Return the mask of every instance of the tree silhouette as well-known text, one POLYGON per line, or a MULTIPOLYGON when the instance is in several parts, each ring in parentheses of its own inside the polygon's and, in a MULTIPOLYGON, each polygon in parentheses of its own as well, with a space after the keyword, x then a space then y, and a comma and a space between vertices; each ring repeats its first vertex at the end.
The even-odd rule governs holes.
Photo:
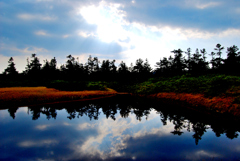
POLYGON ((81 79, 81 75, 82 77, 85 72, 84 73, 84 69, 83 64, 82 64, 78 62, 78 57, 77 60, 72 55, 68 55, 67 57, 68 59, 65 66, 63 64, 60 68, 62 72, 63 71, 65 75, 66 78, 70 80, 77 80, 81 79))
POLYGON ((49 62, 48 60, 44 60, 45 65, 44 63, 42 69, 42 74, 44 78, 49 79, 56 79, 58 73, 57 66, 57 62, 55 57, 49 62))
POLYGON ((129 71, 127 66, 122 60, 120 64, 119 63, 118 73, 124 74, 129 73, 129 71))
POLYGON ((191 48, 188 48, 186 53, 185 51, 186 56, 187 54, 187 59, 185 59, 185 63, 188 71, 189 73, 192 72, 191 61, 191 48))
POLYGON ((183 54, 182 56, 183 51, 180 49, 176 50, 170 51, 175 54, 174 55, 172 67, 173 72, 177 75, 179 75, 183 74, 185 67, 186 69, 186 64, 184 64, 183 54))
POLYGON ((110 61, 108 60, 103 60, 101 65, 100 72, 101 70, 101 75, 103 78, 101 79, 106 80, 113 80, 115 76, 117 69, 117 67, 115 65, 115 60, 110 61))
POLYGON ((155 70, 158 75, 162 75, 165 76, 169 75, 171 68, 171 64, 166 57, 162 57, 164 58, 159 60, 161 61, 156 63, 157 64, 156 67, 157 67, 156 70, 155 70))
POLYGON ((94 57, 94 58, 90 55, 87 62, 85 66, 85 68, 88 74, 91 75, 93 73, 94 73, 98 72, 100 68, 99 67, 99 61, 97 57, 94 57))
POLYGON ((216 68, 219 69, 221 67, 223 60, 221 57, 222 53, 222 50, 225 48, 220 45, 222 44, 217 44, 215 49, 214 47, 215 52, 216 50, 216 55, 220 56, 217 58, 215 58, 216 64, 216 68))
POLYGON ((228 48, 227 49, 227 59, 223 62, 225 62, 225 65, 224 65, 226 73, 236 74, 240 73, 238 72, 240 65, 240 52, 238 52, 239 48, 236 46, 234 45, 228 48))
POLYGON ((210 52, 212 53, 208 55, 212 56, 211 57, 211 61, 210 62, 212 66, 213 71, 215 68, 216 70, 216 65, 217 67, 215 60, 215 56, 214 58, 215 54, 214 52, 210 52))
POLYGON ((205 58, 206 53, 205 49, 201 50, 200 50, 203 55, 200 54, 198 49, 197 47, 195 54, 194 52, 192 59, 191 57, 191 59, 190 63, 191 69, 191 74, 198 75, 202 74, 207 71, 208 67, 207 68, 208 63, 205 62, 205 60, 206 56, 205 58))
POLYGON ((3 74, 6 75, 12 76, 16 76, 18 73, 15 67, 15 63, 13 62, 14 60, 11 56, 8 62, 9 63, 8 67, 4 70, 3 74))
POLYGON ((37 54, 32 54, 31 58, 33 59, 30 61, 29 60, 27 57, 27 66, 25 72, 25 73, 31 77, 33 79, 38 79, 40 77, 40 73, 42 64, 40 64, 40 60, 39 59, 36 55, 37 54))

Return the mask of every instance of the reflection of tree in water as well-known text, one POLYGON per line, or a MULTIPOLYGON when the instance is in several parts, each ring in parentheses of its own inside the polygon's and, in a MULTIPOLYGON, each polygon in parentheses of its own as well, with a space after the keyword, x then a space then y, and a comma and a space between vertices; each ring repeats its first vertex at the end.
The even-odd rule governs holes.
POLYGON ((120 112, 121 117, 125 118, 129 117, 129 113, 131 112, 132 107, 130 106, 122 106, 118 105, 120 112))
POLYGON ((72 106, 68 108, 65 108, 69 115, 69 116, 66 117, 70 119, 70 120, 75 118, 77 115, 77 118, 82 117, 84 115, 88 116, 90 119, 90 121, 93 117, 94 120, 98 120, 98 116, 100 115, 99 109, 101 108, 98 105, 90 104, 86 105, 80 106, 76 105, 78 106, 72 106))
POLYGON ((141 121, 141 118, 145 116, 146 116, 146 120, 147 119, 149 114, 150 114, 150 109, 139 109, 135 108, 134 107, 133 112, 136 116, 136 119, 139 121, 141 121))
POLYGON ((193 131, 196 133, 192 135, 194 136, 193 137, 195 140, 196 145, 198 145, 199 139, 200 141, 202 137, 206 131, 207 128, 208 130, 208 128, 205 124, 198 122, 194 124, 193 123, 193 127, 192 125, 193 131))
POLYGON ((15 118, 15 114, 18 109, 17 107, 11 107, 13 108, 9 108, 8 111, 10 115, 14 120, 15 118))
POLYGON ((117 113, 117 111, 118 109, 116 104, 108 104, 107 106, 107 104, 104 106, 102 106, 102 110, 104 114, 105 114, 107 119, 110 117, 114 120, 116 119, 115 116, 117 113))
MULTIPOLYGON (((238 137, 239 127, 235 125, 240 122, 232 122, 232 120, 228 121, 221 118, 213 118, 189 111, 189 109, 177 108, 172 108, 169 106, 158 102, 143 100, 140 101, 139 99, 130 101, 125 99, 119 99, 107 100, 92 102, 71 103, 61 104, 54 104, 46 106, 32 106, 28 108, 32 116, 33 121, 39 119, 41 114, 45 115, 48 120, 52 118, 56 119, 57 115, 57 110, 65 109, 69 115, 67 118, 72 119, 78 118, 84 116, 88 116, 90 120, 97 120, 100 114, 100 108, 102 108, 102 112, 106 115, 106 118, 116 119, 115 115, 119 112, 122 118, 127 118, 131 112, 135 114, 137 120, 141 121, 144 116, 147 119, 152 109, 155 109, 160 116, 160 120, 164 126, 167 125, 167 121, 171 122, 174 126, 174 131, 170 132, 175 135, 180 135, 184 134, 184 130, 194 132, 193 137, 195 139, 195 143, 198 144, 204 134, 209 127, 210 126, 217 137, 221 136, 221 134, 225 134, 228 138, 233 139, 238 137)), ((13 119, 15 118, 15 114, 18 108, 9 108, 8 112, 13 119)))
POLYGON ((181 131, 184 127, 185 129, 185 118, 179 115, 174 115, 171 119, 170 117, 170 122, 171 120, 174 125, 174 131, 170 133, 173 133, 175 135, 179 135, 179 136, 183 134, 183 132, 181 131))
POLYGON ((39 106, 31 106, 33 107, 28 107, 28 109, 32 115, 32 120, 38 120, 36 119, 40 118, 40 114, 42 113, 43 114, 47 116, 45 117, 49 120, 51 118, 52 118, 56 119, 57 115, 56 109, 49 106, 43 106, 45 107, 39 106))

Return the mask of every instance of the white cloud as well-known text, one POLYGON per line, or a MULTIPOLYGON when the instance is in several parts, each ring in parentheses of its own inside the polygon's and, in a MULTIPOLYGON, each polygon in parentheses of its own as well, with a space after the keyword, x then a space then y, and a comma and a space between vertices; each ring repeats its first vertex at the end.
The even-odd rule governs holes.
POLYGON ((0 109, 0 121, 3 122, 7 120, 6 118, 9 118, 9 113, 7 109, 0 109))
POLYGON ((54 146, 58 144, 58 141, 54 140, 42 140, 38 141, 25 141, 18 143, 18 146, 23 147, 45 147, 54 146))
POLYGON ((128 119, 122 118, 118 113, 115 121, 111 119, 100 119, 96 124, 92 125, 88 123, 80 124, 77 128, 81 130, 91 129, 93 126, 97 128, 98 132, 98 135, 90 136, 86 139, 82 145, 79 145, 78 142, 71 144, 69 147, 75 151, 74 155, 82 154, 94 156, 99 155, 103 159, 120 156, 124 154, 121 153, 121 149, 125 149, 127 145, 127 139, 129 139, 130 135, 136 138, 143 137, 150 134, 154 134, 160 136, 167 135, 171 135, 170 132, 173 131, 173 127, 172 123, 168 122, 168 125, 163 127, 157 128, 151 128, 151 130, 147 130, 150 119, 158 125, 160 121, 159 116, 154 110, 150 112, 147 122, 144 118, 141 122, 136 119, 136 114, 130 113, 128 119), (140 125, 140 123, 143 128, 140 129, 135 127, 140 125), (156 123, 156 121, 152 119, 157 119, 159 122, 156 123), (110 140, 110 143, 105 140, 110 140))
POLYGON ((36 0, 36 2, 52 2, 54 0, 36 0))
POLYGON ((196 7, 199 9, 205 9, 210 7, 214 7, 220 5, 220 3, 216 2, 207 2, 209 3, 202 4, 198 3, 197 5, 196 3, 196 7))
POLYGON ((35 34, 41 36, 51 36, 45 32, 46 31, 40 30, 38 31, 36 31, 35 34))
POLYGON ((88 32, 80 31, 79 30, 78 35, 85 38, 90 37, 94 37, 95 36, 94 33, 90 32, 91 33, 88 32))
POLYGON ((91 129, 96 127, 96 124, 84 123, 83 124, 79 124, 77 127, 78 130, 84 130, 91 129))
POLYGON ((45 130, 49 127, 51 126, 49 125, 40 125, 36 126, 36 129, 41 130, 45 130))
POLYGON ((28 107, 22 107, 18 109, 17 112, 18 113, 22 112, 26 114, 28 113, 28 107))
POLYGON ((240 14, 240 8, 236 8, 235 11, 237 14, 240 14))
POLYGON ((67 34, 62 36, 63 38, 67 38, 71 36, 67 34))
POLYGON ((239 37, 240 35, 240 29, 229 28, 229 29, 223 31, 218 33, 215 33, 219 35, 219 37, 239 37))
POLYGON ((29 14, 25 13, 23 14, 18 14, 17 17, 23 20, 33 20, 48 21, 53 21, 57 19, 57 17, 55 16, 46 16, 38 14, 29 14))
POLYGON ((199 9, 204 9, 212 7, 215 7, 221 5, 221 3, 219 2, 214 2, 214 1, 212 2, 200 0, 185 0, 185 3, 184 4, 189 7, 193 7, 199 9))
POLYGON ((189 154, 188 152, 186 155, 186 159, 191 160, 199 160, 206 157, 211 158, 217 158, 221 157, 221 155, 213 152, 209 152, 204 150, 200 150, 189 154))
MULTIPOLYGON (((126 31, 122 28, 123 22, 123 18, 126 14, 121 10, 119 10, 120 5, 119 4, 107 3, 105 1, 101 1, 98 6, 90 5, 92 6, 85 6, 79 9, 78 14, 80 14, 89 24, 93 24, 97 25, 97 30, 96 32, 97 36, 101 41, 105 42, 109 42, 115 41, 122 40, 126 39, 126 31)), ((88 37, 92 34, 81 32, 79 34, 84 37, 88 37)))

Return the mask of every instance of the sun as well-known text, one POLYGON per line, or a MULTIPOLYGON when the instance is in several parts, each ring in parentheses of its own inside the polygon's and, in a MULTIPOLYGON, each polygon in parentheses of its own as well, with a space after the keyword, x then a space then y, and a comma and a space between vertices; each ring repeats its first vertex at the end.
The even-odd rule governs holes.
POLYGON ((81 8, 79 13, 80 13, 85 20, 90 24, 94 24, 97 25, 97 29, 96 34, 97 32, 97 37, 102 41, 109 43, 115 41, 122 40, 126 39, 126 31, 123 29, 122 24, 122 17, 116 11, 116 7, 112 6, 108 6, 101 5, 97 6, 90 6, 81 8))

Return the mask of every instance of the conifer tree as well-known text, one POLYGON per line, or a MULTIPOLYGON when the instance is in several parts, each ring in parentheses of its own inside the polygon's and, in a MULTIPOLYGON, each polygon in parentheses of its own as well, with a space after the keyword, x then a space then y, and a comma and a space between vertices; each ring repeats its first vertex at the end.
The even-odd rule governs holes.
POLYGON ((18 73, 15 67, 15 65, 14 60, 11 56, 8 62, 9 63, 8 67, 4 70, 3 74, 8 75, 9 75, 13 76, 18 74, 18 73))

